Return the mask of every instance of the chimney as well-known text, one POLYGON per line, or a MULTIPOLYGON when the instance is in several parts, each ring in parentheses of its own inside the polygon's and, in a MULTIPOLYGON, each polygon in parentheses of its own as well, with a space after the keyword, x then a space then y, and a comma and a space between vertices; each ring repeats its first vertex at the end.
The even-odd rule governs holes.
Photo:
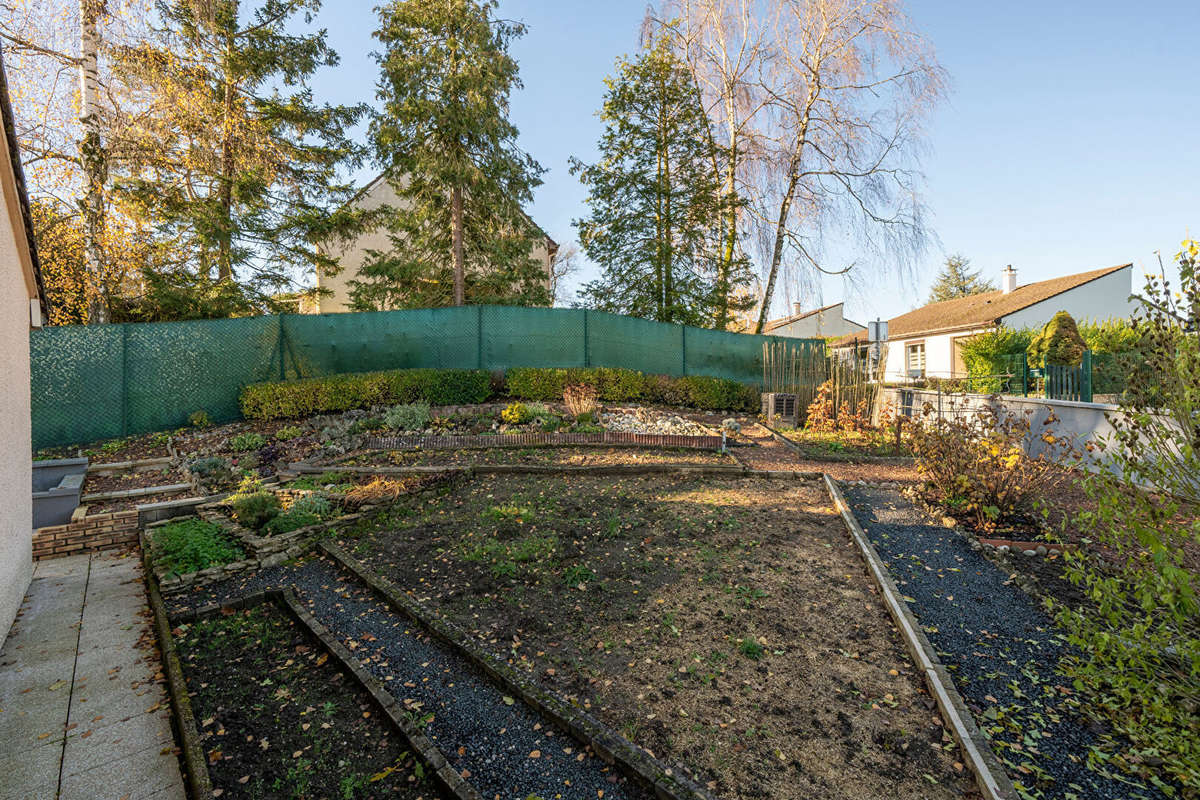
POLYGON ((793 305, 793 316, 799 316, 802 312, 802 303, 796 301, 793 305))
POLYGON ((1017 288, 1016 272, 1010 264, 1002 272, 1002 280, 1001 285, 1003 294, 1009 294, 1017 288))

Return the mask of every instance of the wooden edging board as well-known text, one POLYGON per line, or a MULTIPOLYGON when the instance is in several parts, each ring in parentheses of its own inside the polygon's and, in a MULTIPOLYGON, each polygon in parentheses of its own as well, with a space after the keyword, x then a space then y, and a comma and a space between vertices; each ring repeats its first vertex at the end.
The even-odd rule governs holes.
POLYGON ((788 479, 820 480, 824 473, 813 471, 759 470, 736 465, 717 465, 629 464, 584 466, 578 465, 534 465, 410 466, 341 466, 336 464, 315 466, 302 462, 294 462, 288 465, 287 472, 294 474, 322 474, 327 472, 370 475, 433 475, 542 474, 620 475, 661 474, 721 477, 754 477, 788 479))
POLYGON ((965 761, 976 777, 979 788, 986 800, 1016 800, 1017 793, 1005 770, 976 724, 947 671, 898 590, 885 565, 846 502, 835 480, 825 473, 824 481, 834 505, 860 551, 910 654, 918 665, 944 719, 950 726, 963 749, 965 761))
POLYGON ((180 660, 173 641, 170 623, 143 535, 139 534, 143 559, 143 569, 155 623, 157 636, 173 712, 172 721, 177 734, 190 796, 195 800, 212 797, 213 789, 206 761, 180 660))
MULTIPOLYGON (((345 647, 299 603, 292 589, 276 590, 256 592, 183 612, 175 616, 178 623, 193 623, 228 611, 247 609, 266 603, 274 604, 320 642, 322 646, 374 701, 419 757, 433 772, 436 780, 455 797, 461 800, 482 800, 481 795, 452 768, 439 749, 402 714, 400 705, 375 677, 369 674, 345 647)), ((210 783, 208 793, 194 797, 211 797, 212 791, 210 783)), ((207 767, 203 776, 208 780, 207 767)))
POLYGON ((455 625, 413 601, 387 579, 374 573, 338 546, 328 541, 323 541, 318 545, 323 552, 354 575, 390 606, 408 617, 438 640, 472 663, 500 687, 517 697, 565 732, 591 746, 594 752, 605 761, 619 766, 626 775, 654 793, 659 800, 714 800, 713 795, 693 781, 660 764, 646 752, 587 713, 554 694, 532 684, 513 668, 490 655, 455 625))

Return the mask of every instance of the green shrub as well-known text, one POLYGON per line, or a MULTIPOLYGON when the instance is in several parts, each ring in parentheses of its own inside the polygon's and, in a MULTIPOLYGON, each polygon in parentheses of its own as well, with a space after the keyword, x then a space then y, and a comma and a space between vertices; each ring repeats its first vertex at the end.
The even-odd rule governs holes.
POLYGON ((424 429, 429 424, 431 416, 430 411, 430 406, 428 402, 420 401, 394 406, 384 414, 384 423, 386 427, 393 430, 408 431, 415 431, 424 429))
POLYGON ((356 435, 381 429, 385 426, 384 419, 376 417, 372 417, 364 419, 357 420, 350 424, 347 429, 347 435, 356 435))
POLYGON ((291 418, 396 403, 411 403, 422 400, 433 405, 456 405, 481 403, 493 396, 490 373, 479 370, 463 370, 414 369, 364 373, 350 373, 319 378, 252 384, 243 388, 240 398, 240 406, 245 417, 251 419, 291 418))
POLYGON ((756 410, 760 403, 758 388, 731 380, 706 376, 686 376, 676 380, 677 385, 681 388, 684 399, 683 405, 704 410, 756 410))
POLYGON ((152 557, 155 565, 170 575, 180 575, 190 573, 213 566, 229 563, 244 558, 244 553, 239 544, 231 539, 220 526, 198 519, 190 518, 168 523, 155 530, 151 538, 152 557))
POLYGON ((275 438, 280 441, 286 441, 297 438, 302 435, 303 432, 301 428, 297 426, 285 426, 276 431, 275 438))
POLYGON ((304 495, 297 498, 288 512, 313 515, 321 519, 326 519, 333 516, 333 508, 327 499, 319 495, 304 495))
POLYGON ((230 498, 230 504, 233 509, 234 518, 243 526, 256 530, 260 529, 280 512, 280 504, 278 498, 272 493, 264 490, 246 494, 236 494, 230 498))
POLYGON ((524 400, 547 401, 556 401, 561 399, 564 389, 568 382, 568 373, 576 370, 515 367, 506 371, 505 376, 507 392, 510 396, 524 400))
POLYGON ((244 452, 257 450, 266 445, 266 439, 261 434, 254 432, 248 432, 232 436, 228 441, 229 447, 236 452, 244 452))
POLYGON ((524 424, 533 419, 533 415, 529 408, 523 403, 519 402, 514 402, 509 404, 506 408, 502 410, 500 415, 502 422, 511 425, 519 425, 524 424))
POLYGON ((194 427, 201 428, 210 426, 211 422, 207 413, 203 410, 197 410, 189 415, 188 420, 189 424, 194 427))
POLYGON ((708 410, 757 410, 760 401, 757 387, 730 380, 705 376, 688 376, 680 378, 658 375, 648 375, 632 370, 613 368, 546 369, 521 367, 509 369, 506 374, 506 386, 508 395, 523 400, 550 401, 562 398, 565 388, 570 385, 582 385, 596 389, 598 399, 605 402, 625 402, 641 400, 677 406, 688 406, 708 410))
POLYGON ((297 510, 293 508, 270 519, 261 530, 267 535, 277 535, 289 532, 320 523, 321 519, 318 515, 297 510))
POLYGON ((1051 365, 1079 366, 1082 360, 1083 353, 1087 348, 1072 316, 1067 311, 1058 311, 1031 342, 1027 351, 1029 365, 1035 367, 1051 365))

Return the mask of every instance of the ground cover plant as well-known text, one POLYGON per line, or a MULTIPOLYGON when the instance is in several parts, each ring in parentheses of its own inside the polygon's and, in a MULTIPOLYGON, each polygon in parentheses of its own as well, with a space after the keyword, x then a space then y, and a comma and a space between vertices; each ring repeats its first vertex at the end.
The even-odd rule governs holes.
POLYGON ((477 636, 489 648, 608 723, 664 761, 696 771, 721 797, 830 798, 961 796, 972 788, 956 751, 867 578, 858 555, 820 485, 738 478, 639 476, 614 480, 582 476, 508 475, 463 479, 403 498, 339 534, 356 556, 477 636))
POLYGON ((151 558, 156 570, 166 575, 180 575, 235 561, 245 557, 241 546, 217 525, 195 518, 188 518, 168 523, 155 529, 151 536, 151 558))
POLYGON ((319 644, 282 611, 268 604, 176 627, 175 633, 214 788, 227 796, 255 798, 435 798, 441 796, 422 765, 415 761, 402 737, 394 732, 367 695, 328 657, 319 644))

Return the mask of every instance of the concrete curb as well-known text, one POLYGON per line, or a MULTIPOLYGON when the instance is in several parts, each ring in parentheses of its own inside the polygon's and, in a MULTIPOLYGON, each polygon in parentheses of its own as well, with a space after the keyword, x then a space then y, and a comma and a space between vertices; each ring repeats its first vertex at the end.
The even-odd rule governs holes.
POLYGON ((181 748, 181 755, 190 796, 195 800, 201 800, 212 796, 213 788, 181 664, 171 634, 171 627, 157 581, 153 571, 148 550, 143 540, 142 545, 143 568, 151 606, 154 615, 156 631, 173 712, 172 720, 181 748))
MULTIPOLYGON (((439 749, 407 719, 402 716, 400 705, 375 677, 370 675, 343 645, 299 603, 292 589, 260 591, 183 612, 176 616, 176 622, 188 624, 217 615, 228 609, 242 610, 265 604, 274 604, 314 637, 373 700, 418 756, 433 772, 435 779, 458 800, 482 800, 482 796, 451 767, 439 749)), ((208 794, 196 797, 211 797, 211 788, 208 794)))
POLYGON ((965 761, 976 777, 979 788, 986 800, 1016 800, 1017 793, 1010 779, 968 710, 951 677, 936 655, 936 651, 921 629, 918 622, 902 597, 883 562, 845 500, 835 480, 825 473, 824 481, 834 505, 860 551, 910 654, 918 665, 945 721, 949 724, 963 749, 965 761))
POLYGON ((387 579, 374 573, 335 544, 323 540, 319 546, 324 553, 353 574, 387 603, 405 615, 476 666, 490 679, 581 742, 589 744, 597 755, 608 763, 615 764, 630 778, 654 793, 659 800, 715 800, 714 796, 690 779, 662 766, 646 752, 587 713, 554 694, 532 684, 514 668, 492 657, 454 624, 422 607, 409 598, 387 579))

